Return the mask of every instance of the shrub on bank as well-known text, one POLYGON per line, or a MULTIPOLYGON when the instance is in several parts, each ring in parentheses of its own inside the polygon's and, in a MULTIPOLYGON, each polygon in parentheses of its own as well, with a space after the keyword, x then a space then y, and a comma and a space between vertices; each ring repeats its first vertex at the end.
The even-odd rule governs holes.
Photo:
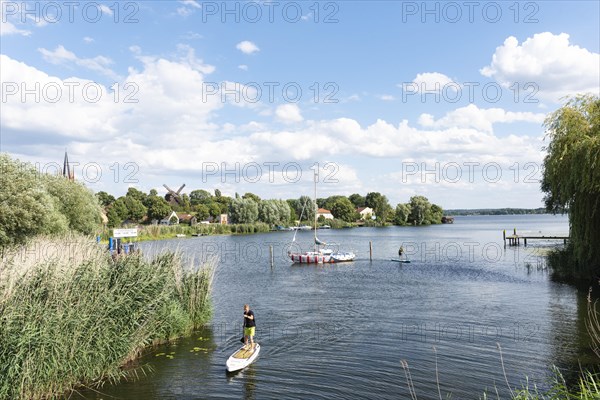
POLYGON ((2 319, 0 326, 0 399, 39 399, 58 396, 82 384, 95 385, 107 380, 116 380, 122 377, 124 364, 137 357, 146 346, 185 335, 206 322, 210 316, 209 294, 212 277, 212 266, 197 268, 186 267, 176 253, 164 253, 148 261, 140 254, 113 259, 97 245, 84 238, 73 237, 62 240, 35 240, 28 248, 5 257, 0 264, 0 312, 2 319))

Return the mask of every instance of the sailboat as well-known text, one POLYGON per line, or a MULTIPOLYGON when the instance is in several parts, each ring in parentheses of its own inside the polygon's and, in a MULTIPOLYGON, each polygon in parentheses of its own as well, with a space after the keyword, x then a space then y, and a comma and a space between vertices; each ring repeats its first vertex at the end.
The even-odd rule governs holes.
MULTIPOLYGON (((317 216, 315 211, 313 228, 314 234, 314 250, 306 252, 287 252, 293 263, 330 263, 352 261, 356 258, 354 252, 341 252, 326 248, 322 248, 319 246, 327 246, 328 244, 324 242, 317 237, 317 216)), ((316 191, 317 177, 317 173, 315 170, 314 179, 314 200, 315 205, 317 196, 316 191)), ((297 230, 296 228, 292 242, 295 242, 297 230)), ((304 206, 300 218, 301 221, 304 210, 304 206)))

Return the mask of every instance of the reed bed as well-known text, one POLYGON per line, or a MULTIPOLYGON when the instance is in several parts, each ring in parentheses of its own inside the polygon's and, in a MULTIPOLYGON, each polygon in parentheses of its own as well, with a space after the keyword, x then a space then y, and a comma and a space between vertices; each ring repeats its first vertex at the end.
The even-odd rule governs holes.
POLYGON ((178 253, 164 253, 147 260, 141 255, 133 255, 114 259, 100 246, 83 237, 70 236, 62 239, 37 239, 24 248, 4 253, 0 265, 0 399, 43 399, 60 397, 82 385, 90 387, 98 386, 107 381, 116 381, 128 376, 125 364, 138 357, 145 347, 189 334, 209 320, 211 314, 210 291, 215 261, 202 266, 185 265, 178 253))

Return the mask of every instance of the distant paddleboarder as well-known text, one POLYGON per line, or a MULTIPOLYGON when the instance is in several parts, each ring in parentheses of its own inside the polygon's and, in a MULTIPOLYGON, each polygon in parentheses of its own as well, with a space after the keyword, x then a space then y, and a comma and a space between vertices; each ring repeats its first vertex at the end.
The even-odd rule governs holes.
POLYGON ((400 258, 401 259, 404 253, 404 250, 402 246, 401 245, 398 251, 398 254, 400 258))

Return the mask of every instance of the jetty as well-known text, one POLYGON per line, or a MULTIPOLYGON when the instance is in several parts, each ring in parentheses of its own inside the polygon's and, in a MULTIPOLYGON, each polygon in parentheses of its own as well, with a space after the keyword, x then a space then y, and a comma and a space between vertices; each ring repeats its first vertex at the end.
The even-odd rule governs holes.
POLYGON ((508 246, 519 246, 522 238, 525 247, 527 245, 527 240, 563 240, 563 243, 566 244, 568 239, 570 239, 569 236, 559 235, 528 234, 518 234, 515 227, 512 235, 507 235, 505 230, 503 230, 503 235, 504 247, 506 247, 508 241, 508 246))

